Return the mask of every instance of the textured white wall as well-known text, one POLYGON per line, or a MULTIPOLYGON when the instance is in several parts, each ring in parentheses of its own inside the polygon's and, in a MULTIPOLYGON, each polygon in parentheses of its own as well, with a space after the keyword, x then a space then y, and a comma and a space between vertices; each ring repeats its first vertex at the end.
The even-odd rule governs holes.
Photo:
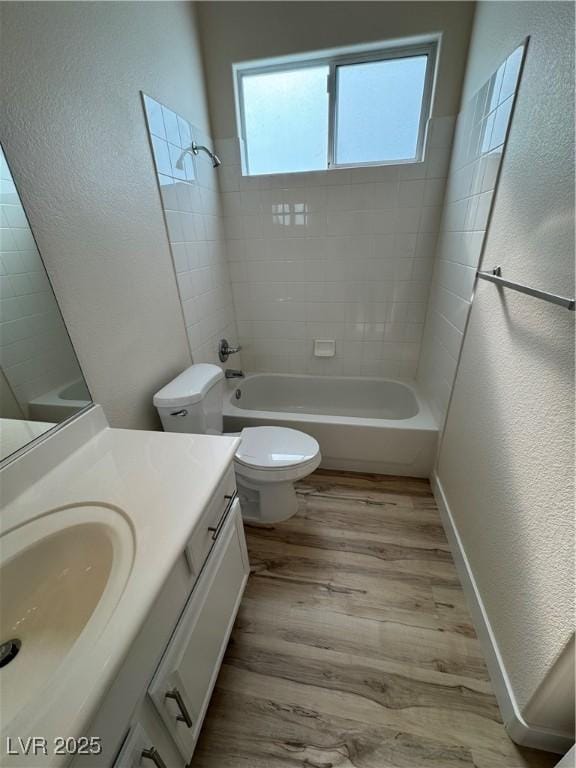
POLYGON ((191 362, 150 153, 139 89, 169 104, 207 133, 209 126, 193 6, 185 2, 100 3, 66 2, 1 3, 1 138, 92 394, 114 426, 144 428, 158 425, 151 398, 157 388, 191 362))
MULTIPOLYGON (((439 459, 438 472, 485 605, 519 705, 523 712, 570 637, 574 620, 574 394, 574 316, 564 309, 481 282, 474 300, 439 459)), ((463 99, 471 96, 505 56, 528 34, 531 38, 488 236, 483 265, 501 264, 506 277, 565 295, 574 295, 574 7, 569 3, 483 3, 478 4, 463 99)))

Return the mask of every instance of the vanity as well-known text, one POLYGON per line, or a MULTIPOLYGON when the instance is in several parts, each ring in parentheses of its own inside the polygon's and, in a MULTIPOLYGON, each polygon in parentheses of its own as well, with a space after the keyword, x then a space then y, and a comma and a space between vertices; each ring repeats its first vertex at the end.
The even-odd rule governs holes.
POLYGON ((232 461, 239 440, 235 438, 110 429, 100 406, 92 406, 1 468, 2 512, 0 516, 1 642, 15 644, 4 651, 11 657, 0 669, 1 766, 79 766, 182 768, 190 762, 248 576, 249 565, 232 461))

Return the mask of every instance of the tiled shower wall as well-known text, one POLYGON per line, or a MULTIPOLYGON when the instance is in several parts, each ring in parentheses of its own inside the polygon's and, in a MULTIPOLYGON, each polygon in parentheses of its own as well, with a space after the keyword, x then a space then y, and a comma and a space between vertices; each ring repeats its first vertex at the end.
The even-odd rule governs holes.
POLYGON ((148 96, 144 96, 144 103, 168 235, 191 354, 194 362, 210 362, 220 365, 217 351, 219 339, 226 337, 232 344, 237 342, 237 334, 228 267, 218 184, 218 169, 214 169, 208 156, 204 153, 194 156, 188 150, 193 140, 200 145, 213 146, 212 140, 184 118, 148 96))
POLYGON ((246 370, 320 374, 367 375, 413 378, 417 368, 455 120, 449 117, 431 120, 425 163, 296 174, 242 177, 238 139, 218 140, 216 145, 224 166, 219 170, 227 248, 239 336, 243 349, 243 360, 246 370), (313 357, 313 339, 336 339, 336 355, 332 358, 313 357))
POLYGON ((466 105, 458 116, 442 221, 417 380, 440 426, 444 423, 473 292, 476 271, 479 264, 519 78, 524 47, 519 47, 507 59, 466 105))
POLYGON ((0 147, 0 365, 4 374, 0 383, 4 391, 8 385, 14 398, 10 398, 6 391, 2 397, 2 403, 17 401, 24 415, 28 416, 28 405, 34 398, 66 383, 81 378, 82 375, 18 194, 3 152, 0 147))

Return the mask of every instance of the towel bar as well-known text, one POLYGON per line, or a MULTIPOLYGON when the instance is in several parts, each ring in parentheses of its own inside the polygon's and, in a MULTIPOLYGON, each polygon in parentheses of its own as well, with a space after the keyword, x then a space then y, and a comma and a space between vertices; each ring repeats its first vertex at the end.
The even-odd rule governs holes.
POLYGON ((498 266, 489 271, 477 271, 477 277, 507 288, 532 296, 563 307, 571 311, 575 311, 576 305, 576 299, 565 297, 530 287, 526 285, 504 279, 502 276, 501 266, 498 266))

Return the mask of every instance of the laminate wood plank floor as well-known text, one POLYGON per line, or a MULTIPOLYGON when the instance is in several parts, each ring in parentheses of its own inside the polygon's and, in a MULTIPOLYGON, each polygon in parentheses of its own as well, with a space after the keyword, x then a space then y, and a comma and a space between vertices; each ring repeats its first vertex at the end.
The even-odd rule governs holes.
POLYGON ((266 527, 246 527, 252 571, 191 766, 198 768, 552 768, 559 757, 517 747, 507 738, 428 480, 334 472, 319 470, 298 485, 299 512, 292 520, 266 527))

